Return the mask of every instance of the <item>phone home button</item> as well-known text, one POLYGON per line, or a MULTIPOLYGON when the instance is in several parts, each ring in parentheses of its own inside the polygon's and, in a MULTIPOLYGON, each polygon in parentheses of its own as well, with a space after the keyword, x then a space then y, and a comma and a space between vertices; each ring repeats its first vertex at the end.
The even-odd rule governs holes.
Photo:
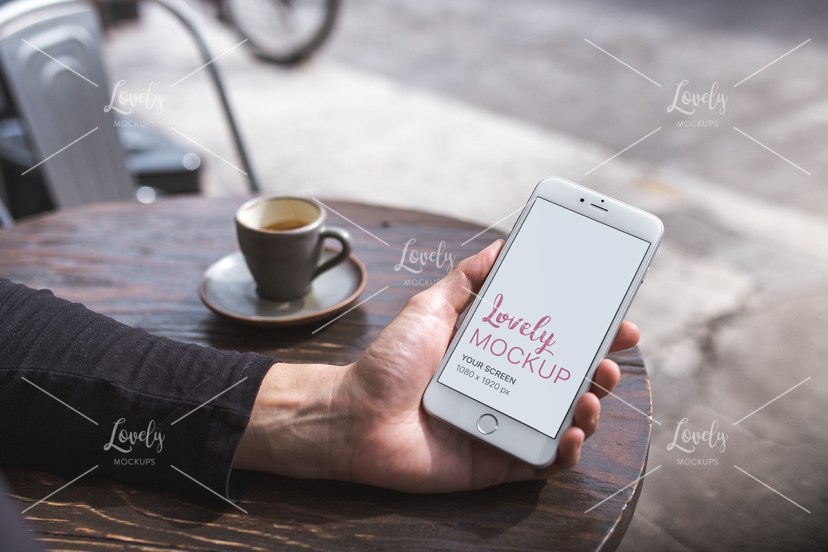
POLYGON ((498 420, 493 415, 489 414, 482 414, 478 420, 476 425, 478 430, 481 434, 488 435, 494 432, 498 427, 498 420))

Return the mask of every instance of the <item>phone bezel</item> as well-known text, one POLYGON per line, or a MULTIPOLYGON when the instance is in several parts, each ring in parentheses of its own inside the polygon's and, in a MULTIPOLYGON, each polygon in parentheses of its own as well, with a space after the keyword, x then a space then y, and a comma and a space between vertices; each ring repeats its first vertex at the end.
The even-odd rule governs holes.
MULTIPOLYGON (((527 201, 481 289, 486 290, 506 257, 505 253, 519 234, 531 206, 537 198, 541 198, 651 243, 605 335, 590 367, 563 420, 561 428, 567 428, 571 425, 575 406, 579 398, 587 392, 598 364, 606 355, 622 320, 631 304, 658 247, 663 231, 663 224, 656 216, 559 177, 547 177, 540 181, 527 201)), ((545 467, 554 462, 559 441, 565 430, 559 431, 555 439, 437 381, 446 366, 449 355, 463 336, 470 319, 463 320, 424 393, 422 406, 429 414, 450 424, 470 435, 494 446, 534 466, 545 467), (498 418, 498 429, 492 433, 485 435, 476 430, 477 421, 483 414, 492 414, 498 418)), ((481 299, 476 297, 467 311, 472 312, 481 299)))

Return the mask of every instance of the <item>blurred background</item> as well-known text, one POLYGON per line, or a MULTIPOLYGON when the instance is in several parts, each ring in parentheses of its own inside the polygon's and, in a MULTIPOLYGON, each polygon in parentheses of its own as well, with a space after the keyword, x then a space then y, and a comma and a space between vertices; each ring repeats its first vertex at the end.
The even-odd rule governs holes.
MULTIPOLYGON (((825 398, 828 318, 828 156, 819 150, 828 140, 828 4, 815 0, 774 1, 520 0, 345 0, 322 47, 300 63, 278 64, 254 53, 228 19, 226 2, 189 1, 214 53, 262 190, 388 204, 437 212, 506 230, 538 179, 557 174, 658 214, 667 226, 664 243, 630 316, 643 330, 642 347, 652 382, 654 427, 648 468, 663 467, 646 478, 635 516, 622 544, 623 550, 826 549, 828 430, 818 401, 825 398), (726 446, 700 444, 692 454, 670 447, 678 428, 701 432, 712 428, 727 437, 726 446)), ((161 6, 125 3, 115 11, 106 6, 105 58, 113 105, 169 136, 178 148, 171 164, 197 174, 203 194, 236 196, 247 193, 249 184, 224 121, 221 105, 191 39, 161 6)), ((236 17, 254 9, 238 0, 236 17)))

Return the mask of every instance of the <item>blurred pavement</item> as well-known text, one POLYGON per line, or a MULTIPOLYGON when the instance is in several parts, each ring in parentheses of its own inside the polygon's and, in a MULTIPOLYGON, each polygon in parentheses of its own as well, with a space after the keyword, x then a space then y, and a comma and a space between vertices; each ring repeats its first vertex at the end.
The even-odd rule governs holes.
MULTIPOLYGON (((312 63, 287 71, 255 60, 241 46, 218 60, 261 181, 266 191, 343 198, 435 211, 489 226, 520 207, 537 181, 547 174, 558 174, 659 214, 667 225, 664 243, 630 316, 643 330, 642 346, 652 379, 655 420, 649 467, 663 466, 646 480, 633 522, 622 544, 623 550, 824 549, 826 541, 828 432, 817 404, 828 388, 824 368, 828 350, 828 198, 825 188, 828 158, 818 150, 828 136, 826 9, 815 3, 740 2, 724 7, 711 0, 689 3, 524 0, 505 3, 492 0, 345 1, 344 16, 331 44, 312 63), (692 117, 668 110, 680 81, 692 92, 709 91, 714 81, 727 97, 725 110, 700 106, 692 117), (701 445, 693 454, 668 449, 683 418, 683 428, 704 432, 714 423, 728 436, 725 450, 701 445), (734 84, 808 39, 799 49, 738 86, 734 84), (598 45, 647 76, 641 76, 598 49, 598 45), (660 126, 660 130, 616 157, 612 157, 660 126), (788 158, 783 160, 732 127, 788 158), (788 393, 751 416, 745 416, 790 389, 788 393), (749 476, 755 477, 797 504, 773 492, 749 476)), ((170 87, 201 64, 176 23, 153 6, 145 6, 141 24, 115 30, 109 44, 110 79, 137 93, 152 84, 164 97, 163 108, 145 109, 141 116, 163 128, 173 127, 199 144, 192 147, 205 159, 209 195, 241 195, 246 189, 214 96, 203 70, 170 87)), ((233 47, 240 40, 214 22, 205 19, 216 54, 233 47)), ((508 230, 513 217, 498 225, 508 230)))

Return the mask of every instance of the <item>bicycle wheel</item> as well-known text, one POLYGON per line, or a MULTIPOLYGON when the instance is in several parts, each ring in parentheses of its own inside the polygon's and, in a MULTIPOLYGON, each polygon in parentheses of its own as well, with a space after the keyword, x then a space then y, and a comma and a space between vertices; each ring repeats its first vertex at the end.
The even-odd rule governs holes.
POLYGON ((331 33, 339 10, 340 0, 227 0, 230 16, 241 35, 248 39, 248 43, 254 53, 261 58, 281 64, 294 64, 305 60, 321 46, 331 33))

